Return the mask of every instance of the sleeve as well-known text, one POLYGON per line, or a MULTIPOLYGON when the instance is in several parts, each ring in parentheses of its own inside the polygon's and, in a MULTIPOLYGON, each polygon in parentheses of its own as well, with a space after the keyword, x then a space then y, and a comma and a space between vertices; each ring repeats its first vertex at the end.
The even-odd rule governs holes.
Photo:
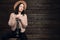
POLYGON ((15 23, 14 14, 12 13, 11 12, 10 17, 8 23, 9 26, 14 27, 15 23))
POLYGON ((24 28, 27 27, 28 23, 27 16, 26 14, 25 17, 21 20, 23 25, 24 25, 24 28))

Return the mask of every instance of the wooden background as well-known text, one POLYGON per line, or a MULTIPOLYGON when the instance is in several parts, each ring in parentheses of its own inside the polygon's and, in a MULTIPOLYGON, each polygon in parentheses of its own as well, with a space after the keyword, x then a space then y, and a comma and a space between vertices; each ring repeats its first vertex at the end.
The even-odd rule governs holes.
MULTIPOLYGON (((59 40, 60 34, 59 32, 60 28, 59 30, 60 26, 60 4, 59 0, 24 0, 26 1, 28 6, 26 11, 24 12, 27 13, 28 17, 28 27, 26 28, 26 32, 28 40, 59 40)), ((7 31, 9 31, 10 27, 9 28, 8 23, 10 12, 12 12, 14 3, 19 0, 0 0, 0 35, 1 35, 7 31)))

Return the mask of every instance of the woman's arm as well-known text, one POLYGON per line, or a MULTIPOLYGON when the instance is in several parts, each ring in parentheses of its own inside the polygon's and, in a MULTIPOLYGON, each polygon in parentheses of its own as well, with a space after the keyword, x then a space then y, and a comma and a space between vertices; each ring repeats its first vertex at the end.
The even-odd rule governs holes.
POLYGON ((22 15, 21 21, 22 27, 25 28, 26 28, 28 24, 27 16, 26 13, 23 17, 22 15))
POLYGON ((11 13, 10 16, 8 23, 9 26, 14 27, 15 23, 14 19, 13 15, 14 17, 14 13, 11 13))

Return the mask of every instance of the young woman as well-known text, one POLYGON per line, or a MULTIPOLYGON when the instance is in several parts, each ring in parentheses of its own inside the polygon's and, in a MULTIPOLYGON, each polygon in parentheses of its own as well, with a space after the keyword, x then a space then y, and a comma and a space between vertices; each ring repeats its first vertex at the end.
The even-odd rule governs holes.
POLYGON ((2 38, 5 38, 7 40, 7 38, 11 37, 15 37, 17 35, 16 31, 17 33, 17 26, 19 26, 18 29, 19 30, 19 34, 18 35, 21 40, 27 40, 26 33, 25 35, 25 30, 28 24, 27 18, 27 14, 23 12, 26 10, 27 6, 26 2, 24 1, 19 1, 17 2, 16 2, 14 6, 14 10, 15 12, 10 14, 10 18, 9 19, 8 24, 11 28, 11 31, 13 32, 9 33, 2 38), (17 24, 17 19, 18 21, 19 24, 17 24))

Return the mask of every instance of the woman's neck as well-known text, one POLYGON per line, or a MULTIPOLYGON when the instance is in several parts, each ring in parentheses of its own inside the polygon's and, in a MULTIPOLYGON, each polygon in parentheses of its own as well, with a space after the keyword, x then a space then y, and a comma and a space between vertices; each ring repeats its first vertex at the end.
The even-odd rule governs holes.
POLYGON ((18 12, 18 14, 21 14, 21 12, 18 12))

